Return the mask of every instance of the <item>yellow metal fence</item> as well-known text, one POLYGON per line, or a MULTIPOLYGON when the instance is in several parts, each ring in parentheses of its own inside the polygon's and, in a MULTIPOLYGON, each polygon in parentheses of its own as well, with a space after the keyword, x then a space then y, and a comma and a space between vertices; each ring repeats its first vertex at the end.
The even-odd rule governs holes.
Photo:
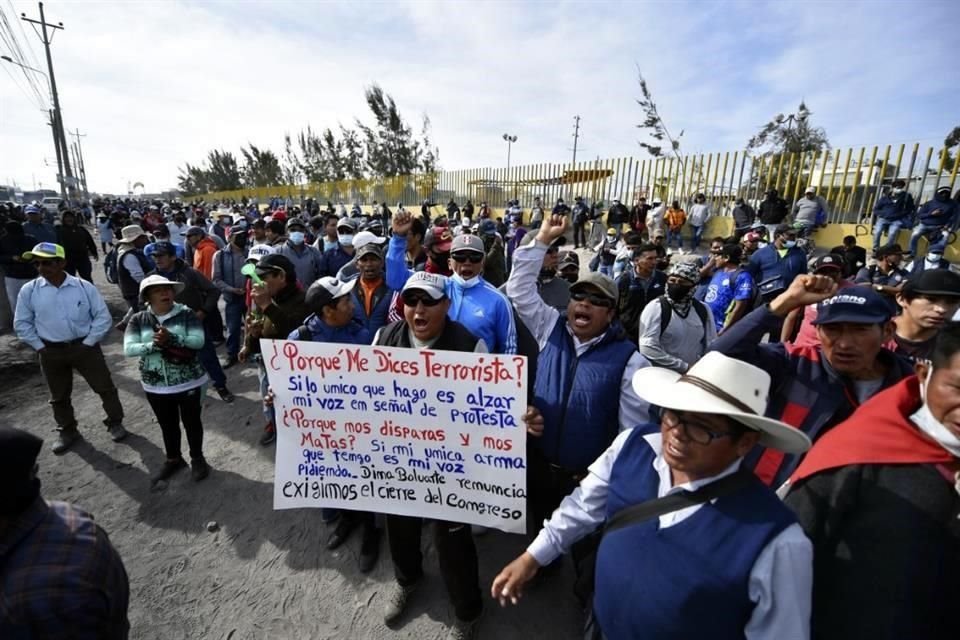
POLYGON ((442 205, 452 198, 461 206, 466 200, 503 208, 510 199, 518 199, 524 208, 530 208, 535 197, 541 197, 546 207, 552 206, 559 197, 570 201, 577 195, 608 205, 615 198, 630 206, 640 195, 652 200, 686 202, 697 193, 703 193, 717 214, 728 215, 737 196, 756 206, 770 188, 792 203, 800 197, 810 184, 828 201, 831 223, 855 223, 867 221, 883 189, 899 177, 919 204, 931 198, 936 189, 945 184, 955 190, 960 154, 949 164, 947 149, 922 148, 918 143, 828 150, 823 152, 791 153, 758 156, 739 151, 642 160, 626 157, 576 163, 549 163, 498 168, 493 167, 402 176, 254 188, 205 194, 206 201, 257 198, 262 204, 277 196, 298 202, 311 196, 322 202, 370 205, 373 201, 414 206, 427 199, 442 205))

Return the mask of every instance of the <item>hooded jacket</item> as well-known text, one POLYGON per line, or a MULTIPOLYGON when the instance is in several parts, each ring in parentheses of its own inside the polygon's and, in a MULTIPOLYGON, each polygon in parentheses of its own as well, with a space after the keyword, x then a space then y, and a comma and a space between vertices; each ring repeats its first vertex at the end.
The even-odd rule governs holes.
POLYGON ((785 499, 814 545, 814 573, 812 637, 827 640, 852 638, 945 640, 956 637, 955 611, 960 585, 960 494, 954 485, 960 468, 957 459, 915 426, 909 417, 921 406, 918 379, 912 376, 871 398, 851 417, 818 440, 792 478, 793 485, 785 499))
POLYGON ((936 227, 945 226, 951 229, 956 223, 960 207, 957 202, 948 198, 942 201, 936 199, 936 197, 922 205, 918 211, 918 218, 920 223, 926 226, 936 227), (934 215, 937 210, 942 213, 934 215))
POLYGON ((193 267, 207 279, 211 280, 213 276, 213 259, 218 249, 217 243, 209 237, 203 237, 194 248, 193 259, 193 267))

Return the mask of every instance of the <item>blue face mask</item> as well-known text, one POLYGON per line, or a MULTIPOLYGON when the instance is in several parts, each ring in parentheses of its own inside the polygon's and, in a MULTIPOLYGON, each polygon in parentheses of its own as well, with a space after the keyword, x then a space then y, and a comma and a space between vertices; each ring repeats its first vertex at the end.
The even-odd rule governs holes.
POLYGON ((794 240, 786 240, 784 243, 784 247, 788 249, 796 247, 798 241, 794 240))
POLYGON ((337 248, 338 244, 338 242, 336 241, 324 240, 324 251, 332 250, 337 248))
POLYGON ((353 234, 338 234, 339 243, 342 245, 352 246, 353 242, 354 236, 353 234))
POLYGON ((292 231, 289 235, 290 242, 296 245, 302 245, 305 240, 305 233, 298 231, 292 231))

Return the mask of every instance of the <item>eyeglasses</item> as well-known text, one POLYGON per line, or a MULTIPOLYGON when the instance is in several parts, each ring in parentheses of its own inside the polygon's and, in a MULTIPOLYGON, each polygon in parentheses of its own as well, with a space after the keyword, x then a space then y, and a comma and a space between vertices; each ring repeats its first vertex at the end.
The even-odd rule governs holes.
POLYGON ((581 291, 571 293, 570 297, 573 300, 579 302, 585 301, 594 306, 610 308, 614 306, 613 300, 601 295, 588 293, 581 291))
POLYGON ((443 298, 435 299, 428 294, 421 292, 409 291, 401 294, 402 299, 405 306, 414 307, 421 303, 426 307, 433 307, 440 303, 443 298))
POLYGON ((709 445, 715 440, 735 435, 731 432, 719 432, 699 421, 691 417, 689 413, 664 409, 661 414, 662 423, 669 428, 681 427, 685 437, 698 444, 705 445, 709 445))
POLYGON ((455 262, 460 263, 468 262, 471 264, 479 264, 483 259, 484 255, 473 252, 467 252, 455 254, 451 256, 455 262))

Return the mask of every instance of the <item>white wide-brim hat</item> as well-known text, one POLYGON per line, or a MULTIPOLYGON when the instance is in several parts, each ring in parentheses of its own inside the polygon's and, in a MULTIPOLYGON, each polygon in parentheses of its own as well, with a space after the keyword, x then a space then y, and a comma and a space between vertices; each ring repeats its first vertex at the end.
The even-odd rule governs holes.
POLYGON ((791 454, 803 453, 811 447, 811 441, 803 432, 785 423, 764 416, 769 398, 770 378, 766 372, 755 366, 716 352, 708 352, 684 374, 660 367, 644 367, 635 373, 632 380, 633 389, 643 399, 659 407, 686 412, 724 415, 760 433, 759 444, 791 454))
POLYGON ((169 286, 173 288, 175 295, 179 293, 185 288, 185 284, 181 282, 169 280, 163 276, 159 275, 146 276, 140 283, 139 288, 139 294, 142 300, 145 296, 145 294, 149 288, 159 286, 169 286))

